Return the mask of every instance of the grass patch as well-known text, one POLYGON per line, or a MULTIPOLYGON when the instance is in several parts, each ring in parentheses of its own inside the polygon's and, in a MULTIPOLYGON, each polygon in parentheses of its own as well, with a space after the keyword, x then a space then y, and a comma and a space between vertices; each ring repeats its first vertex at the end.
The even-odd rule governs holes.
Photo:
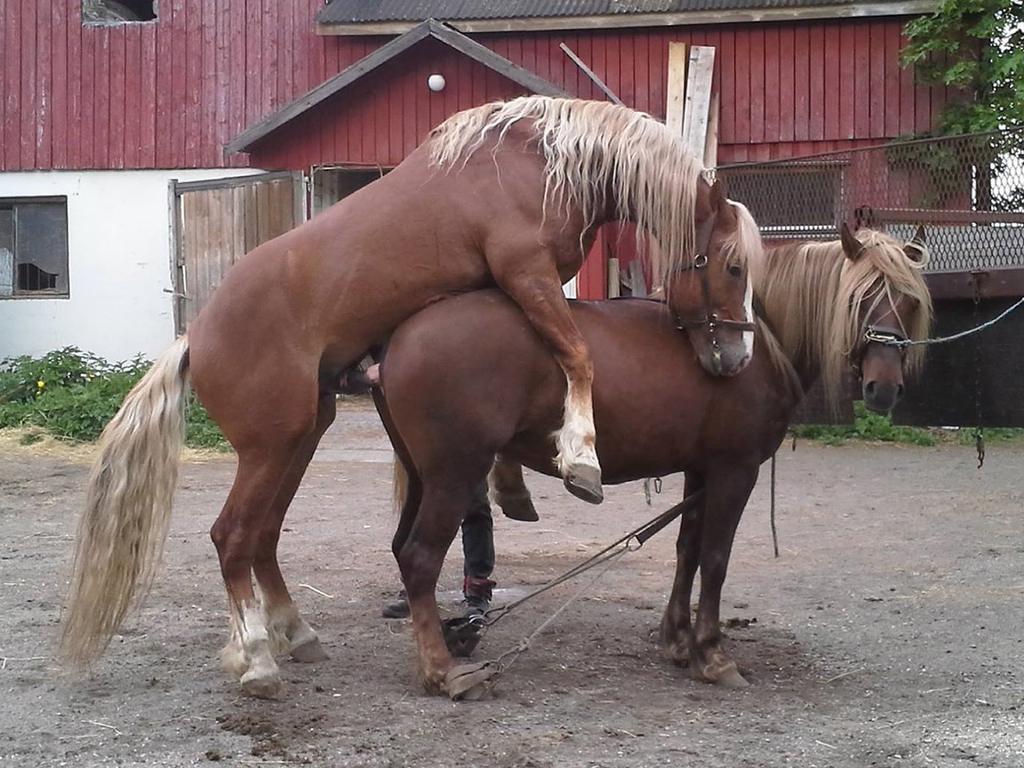
MULTIPOLYGON (((35 427, 60 440, 82 443, 96 441, 108 421, 115 415, 126 395, 152 364, 140 356, 124 362, 112 363, 73 347, 68 347, 37 358, 24 356, 0 361, 0 429, 35 427)), ((204 408, 191 397, 187 417, 186 443, 193 447, 224 449, 228 447, 217 426, 210 419, 204 408)))
MULTIPOLYGON (((792 432, 797 438, 814 440, 830 445, 840 445, 852 440, 887 442, 923 446, 932 446, 942 443, 955 442, 962 445, 975 445, 975 430, 968 427, 953 430, 915 427, 895 425, 888 414, 880 414, 868 411, 862 402, 858 401, 854 403, 854 423, 846 425, 801 424, 792 426, 792 432)), ((1005 442, 1024 438, 1024 429, 1008 428, 985 428, 983 432, 986 442, 1005 442)))

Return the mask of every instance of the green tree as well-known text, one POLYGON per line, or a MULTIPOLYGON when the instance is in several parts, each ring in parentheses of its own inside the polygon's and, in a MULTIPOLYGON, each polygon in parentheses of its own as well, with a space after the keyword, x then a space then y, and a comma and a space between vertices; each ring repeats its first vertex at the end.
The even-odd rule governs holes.
POLYGON ((936 127, 938 133, 946 135, 1024 127, 1024 3, 1019 0, 942 0, 935 13, 915 19, 906 25, 908 44, 902 52, 903 66, 914 66, 921 81, 930 84, 951 86, 961 91, 964 98, 951 100, 945 108, 936 127))

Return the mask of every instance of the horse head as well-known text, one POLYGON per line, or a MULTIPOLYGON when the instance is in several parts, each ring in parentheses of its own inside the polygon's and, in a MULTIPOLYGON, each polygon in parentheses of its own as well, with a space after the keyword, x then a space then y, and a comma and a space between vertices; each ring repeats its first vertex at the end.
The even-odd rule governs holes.
POLYGON ((713 375, 731 376, 740 372, 749 362, 753 354, 754 330, 752 269, 762 260, 762 246, 756 223, 744 206, 726 199, 722 181, 715 181, 710 187, 703 185, 698 200, 695 234, 696 251, 690 260, 679 263, 671 272, 667 287, 667 300, 681 328, 687 330, 692 344, 702 366, 713 375))
POLYGON ((852 321, 857 329, 850 348, 849 359, 860 380, 865 407, 878 412, 890 412, 904 394, 904 374, 919 363, 920 347, 908 353, 908 347, 898 342, 922 337, 930 324, 931 304, 920 270, 927 258, 924 228, 920 226, 913 238, 901 247, 879 233, 869 233, 868 238, 856 237, 844 223, 841 233, 841 242, 851 273, 861 272, 860 289, 854 292, 852 321))

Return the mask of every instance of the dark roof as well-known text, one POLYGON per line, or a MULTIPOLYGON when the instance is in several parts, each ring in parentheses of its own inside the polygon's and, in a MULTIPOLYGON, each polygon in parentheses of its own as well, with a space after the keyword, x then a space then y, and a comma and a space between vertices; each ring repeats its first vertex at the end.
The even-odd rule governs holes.
MULTIPOLYGON (((376 0, 332 0, 320 12, 316 20, 323 25, 386 22, 413 22, 431 18, 454 21, 469 20, 572 18, 570 17, 650 15, 745 9, 793 9, 822 6, 850 6, 864 4, 864 0, 376 0)), ((899 0, 881 0, 870 5, 901 4, 899 0)))
POLYGON ((421 23, 390 41, 293 101, 247 129, 226 145, 227 153, 244 152, 272 132, 303 114, 361 78, 428 37, 434 38, 536 94, 552 96, 567 96, 563 90, 537 75, 521 67, 457 31, 431 19, 421 23))

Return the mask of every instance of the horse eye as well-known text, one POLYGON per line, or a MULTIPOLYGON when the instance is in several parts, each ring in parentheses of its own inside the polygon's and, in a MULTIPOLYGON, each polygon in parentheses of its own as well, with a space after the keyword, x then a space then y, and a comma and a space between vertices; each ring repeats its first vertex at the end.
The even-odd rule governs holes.
POLYGON ((742 267, 738 265, 729 265, 727 269, 730 275, 734 277, 741 277, 743 273, 742 267))

